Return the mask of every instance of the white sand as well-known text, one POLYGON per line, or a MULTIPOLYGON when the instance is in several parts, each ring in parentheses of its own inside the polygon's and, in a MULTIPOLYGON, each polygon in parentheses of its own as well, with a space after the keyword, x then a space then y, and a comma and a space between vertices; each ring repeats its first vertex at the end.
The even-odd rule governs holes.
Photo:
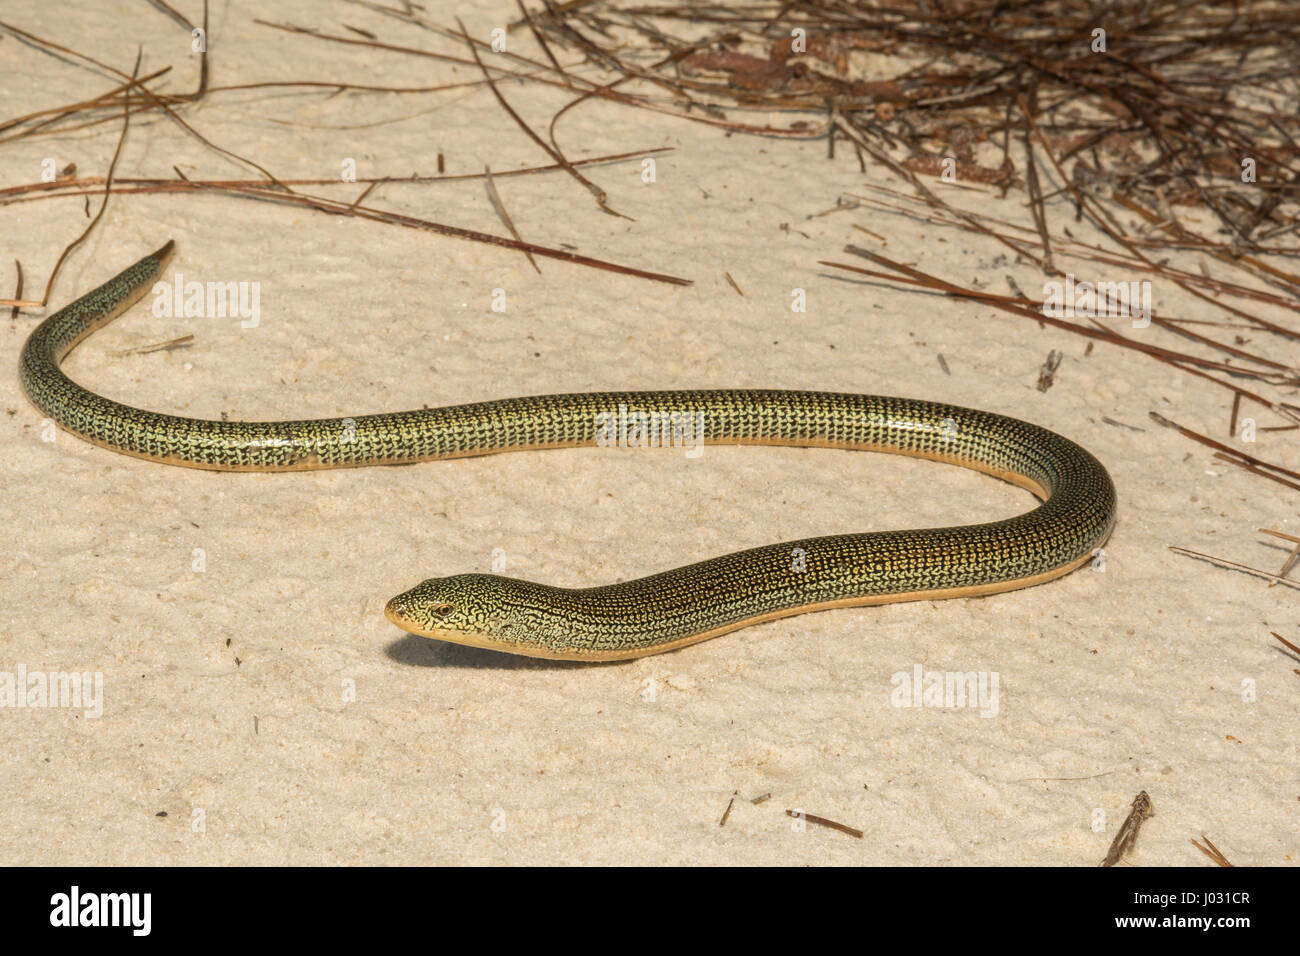
MULTIPOLYGON (((1044 278, 993 243, 859 210, 809 219, 864 182, 850 149, 828 163, 824 145, 734 136, 646 111, 589 103, 560 122, 560 142, 572 158, 668 145, 648 186, 636 161, 588 171, 630 221, 607 216, 564 173, 498 180, 498 189, 525 239, 696 280, 682 289, 545 260, 539 277, 518 253, 393 227, 217 196, 120 196, 58 277, 54 309, 173 237, 186 279, 261 283, 261 322, 152 316, 147 301, 75 352, 67 371, 90 388, 142 407, 201 417, 264 419, 354 414, 557 391, 706 386, 792 387, 907 395, 996 410, 1056 429, 1092 450, 1111 469, 1123 508, 1102 573, 1085 570, 1045 586, 988 598, 835 611, 754 627, 674 654, 610 666, 554 665, 406 637, 382 617, 384 601, 427 576, 487 570, 500 547, 510 574, 563 586, 608 583, 762 543, 810 535, 983 521, 1029 508, 1029 495, 980 475, 924 462, 825 450, 709 448, 703 456, 595 449, 302 475, 211 474, 133 460, 60 433, 49 443, 12 370, 36 315, 6 321, 0 464, 9 516, 1 526, 3 669, 101 671, 103 716, 70 709, 0 710, 0 823, 5 863, 653 863, 1096 864, 1140 789, 1154 800, 1133 864, 1209 864, 1189 841, 1204 832, 1237 864, 1282 864, 1297 857, 1295 720, 1300 683, 1267 631, 1297 638, 1297 592, 1169 553, 1176 544, 1275 569, 1284 553, 1254 531, 1264 525, 1297 534, 1293 493, 1233 468, 1147 417, 1152 409, 1215 437, 1225 432, 1229 394, 1140 356, 1032 324, 988 308, 842 281, 818 265, 849 242, 880 249, 855 223, 889 237, 885 255, 1003 293, 1008 273, 1032 296, 1044 278), (997 672, 999 712, 893 707, 891 674, 925 670, 997 672), (863 829, 864 839, 793 824, 784 810, 801 809, 863 829), (192 348, 116 358, 112 352, 193 333, 192 348), (1067 355, 1048 393, 1034 387, 1050 348, 1067 355), (790 312, 793 288, 808 290, 808 314, 790 312), (490 311, 495 288, 507 290, 508 312, 490 311)), ((183 115, 208 138, 287 177, 334 176, 349 156, 361 175, 432 173, 440 150, 452 174, 546 163, 483 89, 411 97, 217 94, 183 115)), ((392 41, 452 52, 451 45, 350 5, 323 9, 300 0, 268 14, 243 1, 213 7, 213 84, 310 77, 415 85, 472 78, 472 70, 288 36, 250 23, 256 15, 340 31, 347 22, 392 41)), ((76 16, 24 0, 5 5, 10 22, 128 70, 141 42, 147 70, 174 63, 168 89, 191 89, 197 68, 182 31, 147 6, 82 3, 76 16)), ((10 295, 15 257, 37 296, 60 249, 86 225, 80 199, 0 208, 0 295, 10 295)), ((7 116, 82 99, 112 84, 3 37, 0 114, 7 116)), ((132 126, 119 176, 251 177, 155 115, 132 126)), ((35 182, 43 157, 101 174, 116 144, 117 124, 0 147, 0 185, 35 182)), ((379 189, 370 204, 504 235, 481 182, 379 189)), ((565 96, 506 82, 509 99, 540 130, 565 96)), ((1157 307, 1211 318, 1204 305, 1156 282, 1157 307)), ((1285 461, 1286 432, 1248 450, 1285 461)), ((500 21, 468 10, 468 28, 483 35, 500 21)), ((1022 195, 984 208, 1020 219, 1022 195)), ((884 169, 869 167, 868 181, 898 185, 884 169)), ((430 4, 439 23, 465 9, 430 4)))

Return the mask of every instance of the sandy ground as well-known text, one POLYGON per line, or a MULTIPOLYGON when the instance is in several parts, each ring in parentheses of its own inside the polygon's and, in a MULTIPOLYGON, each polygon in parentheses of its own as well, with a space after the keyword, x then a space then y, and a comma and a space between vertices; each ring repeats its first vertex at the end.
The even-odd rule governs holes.
MULTIPOLYGON (((1097 864, 1139 790, 1154 800, 1133 864, 1209 864, 1189 841, 1205 832, 1236 864, 1287 864, 1297 857, 1297 678, 1267 631, 1297 636, 1297 592, 1171 554, 1176 544, 1274 568, 1283 555, 1254 529, 1300 530, 1290 492, 1230 467, 1147 417, 1153 411, 1221 436, 1229 396, 1146 359, 973 305, 845 281, 818 264, 852 242, 1000 292, 1008 273, 1032 295, 1044 278, 994 244, 861 210, 816 217, 865 180, 850 149, 827 162, 825 143, 744 138, 646 111, 589 103, 560 123, 560 142, 572 158, 667 146, 648 185, 637 160, 590 171, 626 220, 606 215, 563 173, 497 180, 498 191, 525 239, 695 280, 685 289, 544 260, 540 276, 515 252, 374 223, 210 195, 120 196, 59 276, 50 301, 56 308, 173 237, 185 280, 260 283, 260 320, 156 317, 147 300, 72 355, 69 374, 113 399, 190 416, 264 419, 354 414, 557 391, 732 386, 812 388, 925 397, 1020 416, 1079 440, 1111 469, 1123 508, 1102 572, 1086 569, 1043 587, 987 598, 834 611, 758 626, 670 655, 601 667, 531 661, 407 637, 382 617, 386 598, 428 576, 491 569, 495 552, 512 575, 568 586, 612 582, 770 541, 846 531, 970 523, 1025 511, 1031 496, 984 476, 925 462, 826 450, 710 448, 694 461, 675 451, 583 450, 313 474, 210 474, 134 460, 45 429, 12 371, 39 309, 3 322, 0 435, 7 518, 0 526, 2 670, 101 672, 102 715, 71 707, 0 711, 0 861, 7 863, 634 863, 1097 864), (997 673, 997 711, 895 706, 892 677, 923 670, 997 673), (862 840, 788 817, 787 809, 821 815, 865 831, 862 840), (189 334, 191 348, 122 356, 116 352, 189 334), (1050 391, 1034 388, 1049 349, 1066 355, 1050 391), (793 289, 807 290, 807 313, 791 312, 793 289)), ((450 173, 500 172, 547 162, 482 88, 423 95, 217 94, 184 115, 206 137, 287 177, 334 177, 349 157, 361 176, 432 173, 440 150, 450 173)), ((221 3, 213 7, 213 84, 310 77, 415 85, 471 79, 472 70, 288 36, 251 23, 254 16, 331 28, 348 22, 391 41, 450 51, 450 45, 352 5, 221 3)), ((141 44, 145 71, 174 63, 167 89, 191 89, 198 65, 181 30, 146 4, 74 4, 76 16, 22 0, 5 4, 5 20, 128 70, 141 44)), ((11 295, 14 258, 37 296, 59 252, 87 223, 80 199, 0 208, 0 294, 11 295)), ((102 75, 54 60, 7 35, 0 39, 0 113, 7 117, 96 95, 113 85, 102 75)), ((155 115, 132 126, 119 176, 254 176, 155 115)), ((102 174, 119 132, 111 125, 0 146, 0 186, 37 182, 44 158, 102 174)), ((481 181, 381 188, 367 202, 438 221, 505 234, 481 181)), ((566 96, 510 82, 502 91, 539 128, 566 96)), ((439 4, 430 16, 483 33, 515 14, 439 4)), ((1157 282, 1156 305, 1186 315, 1206 308, 1157 282)), ((1285 461, 1283 432, 1251 450, 1285 461)), ((869 168, 866 181, 897 186, 885 170, 869 168)), ((1022 211, 971 195, 1004 216, 1022 211)))

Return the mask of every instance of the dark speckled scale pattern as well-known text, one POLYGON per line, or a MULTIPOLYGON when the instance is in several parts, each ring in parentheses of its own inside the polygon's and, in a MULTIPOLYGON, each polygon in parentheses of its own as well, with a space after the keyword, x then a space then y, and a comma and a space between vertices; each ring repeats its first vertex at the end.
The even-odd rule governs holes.
POLYGON ((558 650, 611 651, 673 641, 778 610, 865 596, 939 591, 1034 577, 1083 559, 1105 540, 1115 519, 1116 493, 1105 469, 1088 451, 1048 430, 1008 417, 930 402, 867 395, 747 389, 588 393, 538 396, 399 413, 289 422, 227 422, 189 419, 136 409, 93 394, 65 377, 58 364, 71 348, 143 295, 163 271, 171 244, 43 321, 26 342, 21 359, 22 386, 35 405, 64 428, 104 446, 158 461, 219 470, 277 470, 336 467, 460 457, 519 448, 595 445, 599 412, 705 413, 705 443, 808 445, 876 449, 936 458, 990 471, 1028 476, 1049 494, 1037 509, 1009 520, 952 528, 845 534, 781 543, 732 554, 628 582, 587 589, 563 589, 517 581, 509 586, 518 606, 515 638, 558 650), (799 571, 794 549, 802 549, 805 563, 799 571))

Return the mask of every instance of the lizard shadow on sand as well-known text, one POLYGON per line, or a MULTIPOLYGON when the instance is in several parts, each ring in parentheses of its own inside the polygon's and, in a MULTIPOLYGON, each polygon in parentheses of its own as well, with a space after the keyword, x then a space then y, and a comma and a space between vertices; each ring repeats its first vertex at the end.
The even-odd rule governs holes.
POLYGON ((463 668, 509 670, 570 670, 624 664, 629 661, 571 661, 529 657, 423 638, 415 635, 407 635, 387 645, 385 652, 389 658, 401 664, 420 667, 441 668, 463 668))

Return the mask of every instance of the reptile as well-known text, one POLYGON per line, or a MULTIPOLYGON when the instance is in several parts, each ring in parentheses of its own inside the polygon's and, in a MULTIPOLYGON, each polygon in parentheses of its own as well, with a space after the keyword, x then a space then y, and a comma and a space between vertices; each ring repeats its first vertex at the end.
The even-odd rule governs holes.
POLYGON ((621 391, 541 395, 384 414, 296 421, 201 420, 138 409, 100 396, 67 378, 59 365, 75 346, 131 306, 160 278, 174 251, 170 243, 46 318, 29 335, 20 358, 21 383, 32 404, 65 429, 106 449, 158 462, 210 470, 268 472, 407 463, 518 451, 610 444, 612 421, 621 423, 612 443, 638 442, 797 446, 877 451, 946 462, 987 473, 1028 490, 1041 500, 1034 509, 1009 519, 956 527, 839 534, 761 546, 628 581, 587 588, 561 588, 499 575, 473 573, 431 578, 390 599, 384 613, 400 628, 423 637, 536 657, 594 661, 633 658, 675 649, 744 627, 804 612, 889 602, 979 596, 1048 582, 1085 564, 1105 542, 1116 521, 1116 489, 1103 465, 1085 449, 1050 430, 1002 415, 917 399, 826 392, 760 389, 621 391))

